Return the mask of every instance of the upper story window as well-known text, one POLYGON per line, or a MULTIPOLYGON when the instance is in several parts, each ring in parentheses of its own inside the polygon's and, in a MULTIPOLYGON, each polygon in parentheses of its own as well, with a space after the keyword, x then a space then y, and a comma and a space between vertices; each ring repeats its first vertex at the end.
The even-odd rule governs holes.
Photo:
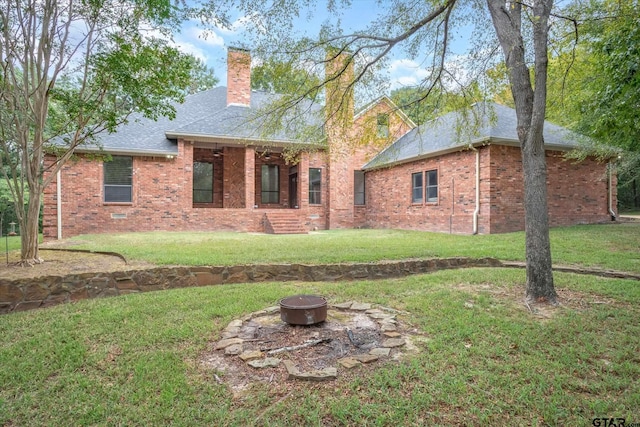
POLYGON ((266 204, 275 204, 279 203, 279 169, 278 165, 268 165, 264 164, 261 169, 261 203, 266 204))
POLYGON ((412 173, 412 203, 418 204, 419 203, 423 203, 424 188, 423 183, 423 172, 412 173))
POLYGON ((193 167, 193 203, 213 203, 213 164, 209 162, 194 162, 193 167))
POLYGON ((321 204, 321 168, 309 168, 309 204, 321 204))
POLYGON ((364 171, 356 170, 354 173, 354 205, 365 205, 365 175, 364 171))
POLYGON ((389 115, 387 114, 378 114, 377 117, 377 136, 381 138, 388 138, 389 136, 389 115))
POLYGON ((430 170, 426 172, 426 202, 438 202, 438 174, 437 170, 430 170))
POLYGON ((104 178, 104 202, 111 203, 132 203, 132 166, 133 158, 129 156, 113 156, 111 160, 103 162, 104 178))

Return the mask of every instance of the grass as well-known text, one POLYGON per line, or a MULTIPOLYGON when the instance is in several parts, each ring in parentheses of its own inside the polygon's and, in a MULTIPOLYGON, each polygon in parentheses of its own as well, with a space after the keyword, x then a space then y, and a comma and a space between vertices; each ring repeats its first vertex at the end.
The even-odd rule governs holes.
POLYGON ((590 425, 592 417, 624 417, 633 422, 640 404, 637 381, 640 376, 640 335, 638 282, 561 274, 556 275, 557 287, 618 300, 610 304, 592 304, 583 309, 559 308, 551 319, 539 320, 514 301, 499 295, 514 291, 524 279, 522 270, 470 269, 373 282, 325 283, 269 283, 242 285, 183 289, 96 300, 3 316, 0 325, 0 425, 38 426, 43 425, 283 425, 481 425, 590 425), (407 320, 429 338, 420 345, 420 353, 404 361, 384 364, 368 375, 320 385, 282 383, 255 386, 246 394, 235 399, 228 389, 214 380, 212 372, 199 368, 198 357, 230 320, 273 304, 283 295, 301 292, 323 293, 332 303, 353 300, 369 301, 409 311, 407 320), (464 305, 472 300, 473 309, 464 305))
POLYGON ((12 251, 16 250, 20 251, 21 243, 20 236, 11 236, 3 235, 0 239, 0 252, 6 252, 7 250, 12 251))
MULTIPOLYGON (((504 260, 524 260, 524 232, 475 236, 396 230, 331 230, 305 235, 273 235, 240 233, 182 232, 178 233, 162 232, 85 235, 73 239, 80 248, 118 252, 131 259, 140 259, 159 264, 200 265, 226 265, 260 263, 310 263, 363 262, 420 257, 493 257, 504 260)), ((599 267, 640 273, 640 223, 594 225, 551 229, 552 254, 555 263, 599 267)))
MULTIPOLYGON (((83 301, 41 310, 8 314, 0 317, 0 425, 15 426, 66 425, 82 426, 145 425, 287 426, 394 425, 590 425, 595 417, 626 417, 627 423, 640 422, 640 391, 636 380, 640 377, 640 288, 637 281, 555 273, 555 285, 561 295, 569 295, 566 305, 550 310, 550 317, 534 316, 520 303, 524 280, 524 270, 487 268, 445 271, 390 280, 329 283, 264 283, 181 289, 83 301), (198 360, 230 321, 275 303, 285 295, 317 292, 334 303, 355 300, 381 304, 409 312, 404 319, 428 338, 418 344, 420 352, 400 362, 382 363, 370 373, 321 384, 302 384, 286 381, 252 387, 243 395, 235 396, 214 378, 225 374, 202 368, 198 360)), ((261 262, 313 262, 358 261, 425 256, 493 256, 503 259, 522 259, 523 235, 455 236, 399 231, 348 230, 300 236, 275 236, 205 233, 139 233, 108 236, 84 236, 77 240, 90 249, 124 252, 128 257, 168 263, 219 264, 261 262)), ((552 248, 556 262, 592 265, 638 272, 639 226, 635 224, 552 229, 552 248)))

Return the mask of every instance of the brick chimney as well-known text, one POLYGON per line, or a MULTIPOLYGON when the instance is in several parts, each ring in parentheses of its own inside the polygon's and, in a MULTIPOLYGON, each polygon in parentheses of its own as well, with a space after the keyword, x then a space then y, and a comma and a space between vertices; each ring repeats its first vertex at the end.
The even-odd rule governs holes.
POLYGON ((354 92, 353 88, 354 70, 354 59, 349 52, 337 52, 331 49, 327 54, 325 73, 326 84, 325 91, 328 120, 335 122, 334 125, 343 126, 349 126, 353 123, 354 113, 354 92))
POLYGON ((250 50, 229 47, 228 51, 227 62, 227 106, 234 105, 250 106, 251 94, 251 83, 250 79, 251 69, 251 61, 250 50))

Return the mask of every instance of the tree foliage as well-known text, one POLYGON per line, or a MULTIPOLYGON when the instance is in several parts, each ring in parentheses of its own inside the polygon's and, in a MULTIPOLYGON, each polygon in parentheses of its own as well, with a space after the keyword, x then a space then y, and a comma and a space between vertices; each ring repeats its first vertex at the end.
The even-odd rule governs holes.
POLYGON ((267 91, 267 92, 280 94, 297 93, 303 93, 305 97, 312 99, 317 96, 320 86, 320 78, 304 69, 301 65, 297 66, 291 62, 284 62, 270 58, 265 60, 251 69, 251 83, 252 89, 267 91))
MULTIPOLYGON (((322 76, 320 85, 325 89, 325 115, 328 124, 349 124, 349 120, 336 120, 351 108, 351 93, 359 99, 375 99, 387 90, 388 85, 383 73, 394 54, 421 64, 423 79, 418 88, 396 92, 396 98, 402 106, 416 106, 413 115, 420 123, 431 114, 419 110, 439 105, 437 99, 445 92, 464 91, 473 86, 480 87, 481 76, 498 63, 497 52, 502 54, 518 120, 517 130, 520 140, 524 169, 527 270, 527 297, 531 300, 546 300, 554 302, 556 297, 552 276, 546 191, 546 166, 542 134, 546 110, 549 28, 558 15, 552 14, 553 0, 515 2, 508 0, 432 0, 419 2, 398 0, 376 3, 377 17, 355 30, 345 30, 340 19, 340 8, 349 2, 332 1, 327 3, 327 19, 315 38, 299 32, 305 10, 312 10, 306 17, 313 16, 318 9, 313 1, 300 2, 274 1, 267 5, 260 2, 243 3, 246 14, 260 17, 252 45, 261 57, 302 64, 315 75, 322 76), (475 28, 470 46, 465 56, 453 51, 451 47, 458 30, 469 25, 475 28)), ((298 105, 303 93, 298 92, 282 98, 280 103, 273 108, 276 118, 285 109, 298 105)), ((462 97, 470 102, 473 97, 462 97)))
POLYGON ((592 72, 589 79, 583 79, 589 90, 581 109, 580 127, 599 140, 614 144, 629 151, 640 151, 640 129, 637 125, 640 121, 640 1, 632 0, 621 2, 608 0, 600 2, 590 11, 591 17, 583 26, 592 72))
POLYGON ((215 75, 214 69, 208 67, 202 60, 194 57, 188 57, 192 61, 190 77, 190 82, 186 92, 189 94, 193 94, 213 88, 218 84, 219 80, 215 75))
POLYGON ((38 251, 38 229, 39 211, 43 190, 55 176, 55 172, 72 156, 75 150, 101 132, 112 131, 134 113, 151 118, 174 115, 172 103, 183 99, 189 87, 194 60, 172 47, 169 41, 172 29, 194 10, 176 7, 168 0, 6 0, 0 4, 0 165, 13 196, 22 239, 22 259, 27 263, 40 262, 38 251), (48 179, 43 176, 44 156, 48 149, 58 154, 58 161, 50 165, 48 179))
POLYGON ((576 0, 566 7, 565 13, 575 16, 575 21, 564 21, 563 37, 556 41, 554 54, 550 60, 549 70, 550 91, 548 114, 551 120, 575 130, 589 137, 580 155, 595 154, 603 158, 614 159, 619 156, 617 164, 618 178, 618 199, 620 207, 640 206, 640 196, 637 183, 640 179, 640 131, 637 124, 640 120, 640 41, 640 2, 636 0, 622 2, 610 0, 596 0, 585 2, 576 0))

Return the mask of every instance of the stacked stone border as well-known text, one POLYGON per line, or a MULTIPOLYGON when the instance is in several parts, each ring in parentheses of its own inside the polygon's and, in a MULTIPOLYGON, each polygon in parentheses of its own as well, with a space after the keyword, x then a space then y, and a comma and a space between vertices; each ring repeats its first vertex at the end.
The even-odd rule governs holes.
MULTIPOLYGON (((524 263, 504 262, 491 258, 439 258, 376 262, 314 265, 298 264, 253 264, 249 265, 197 267, 173 266, 124 271, 86 273, 61 276, 47 276, 14 280, 0 279, 0 314, 46 307, 85 299, 107 297, 143 292, 189 287, 244 283, 304 281, 309 282, 325 282, 387 279, 448 269, 490 267, 524 268, 524 263)), ((554 267, 554 270, 582 274, 595 274, 599 276, 640 280, 640 275, 611 271, 586 269, 570 267, 554 267)))

